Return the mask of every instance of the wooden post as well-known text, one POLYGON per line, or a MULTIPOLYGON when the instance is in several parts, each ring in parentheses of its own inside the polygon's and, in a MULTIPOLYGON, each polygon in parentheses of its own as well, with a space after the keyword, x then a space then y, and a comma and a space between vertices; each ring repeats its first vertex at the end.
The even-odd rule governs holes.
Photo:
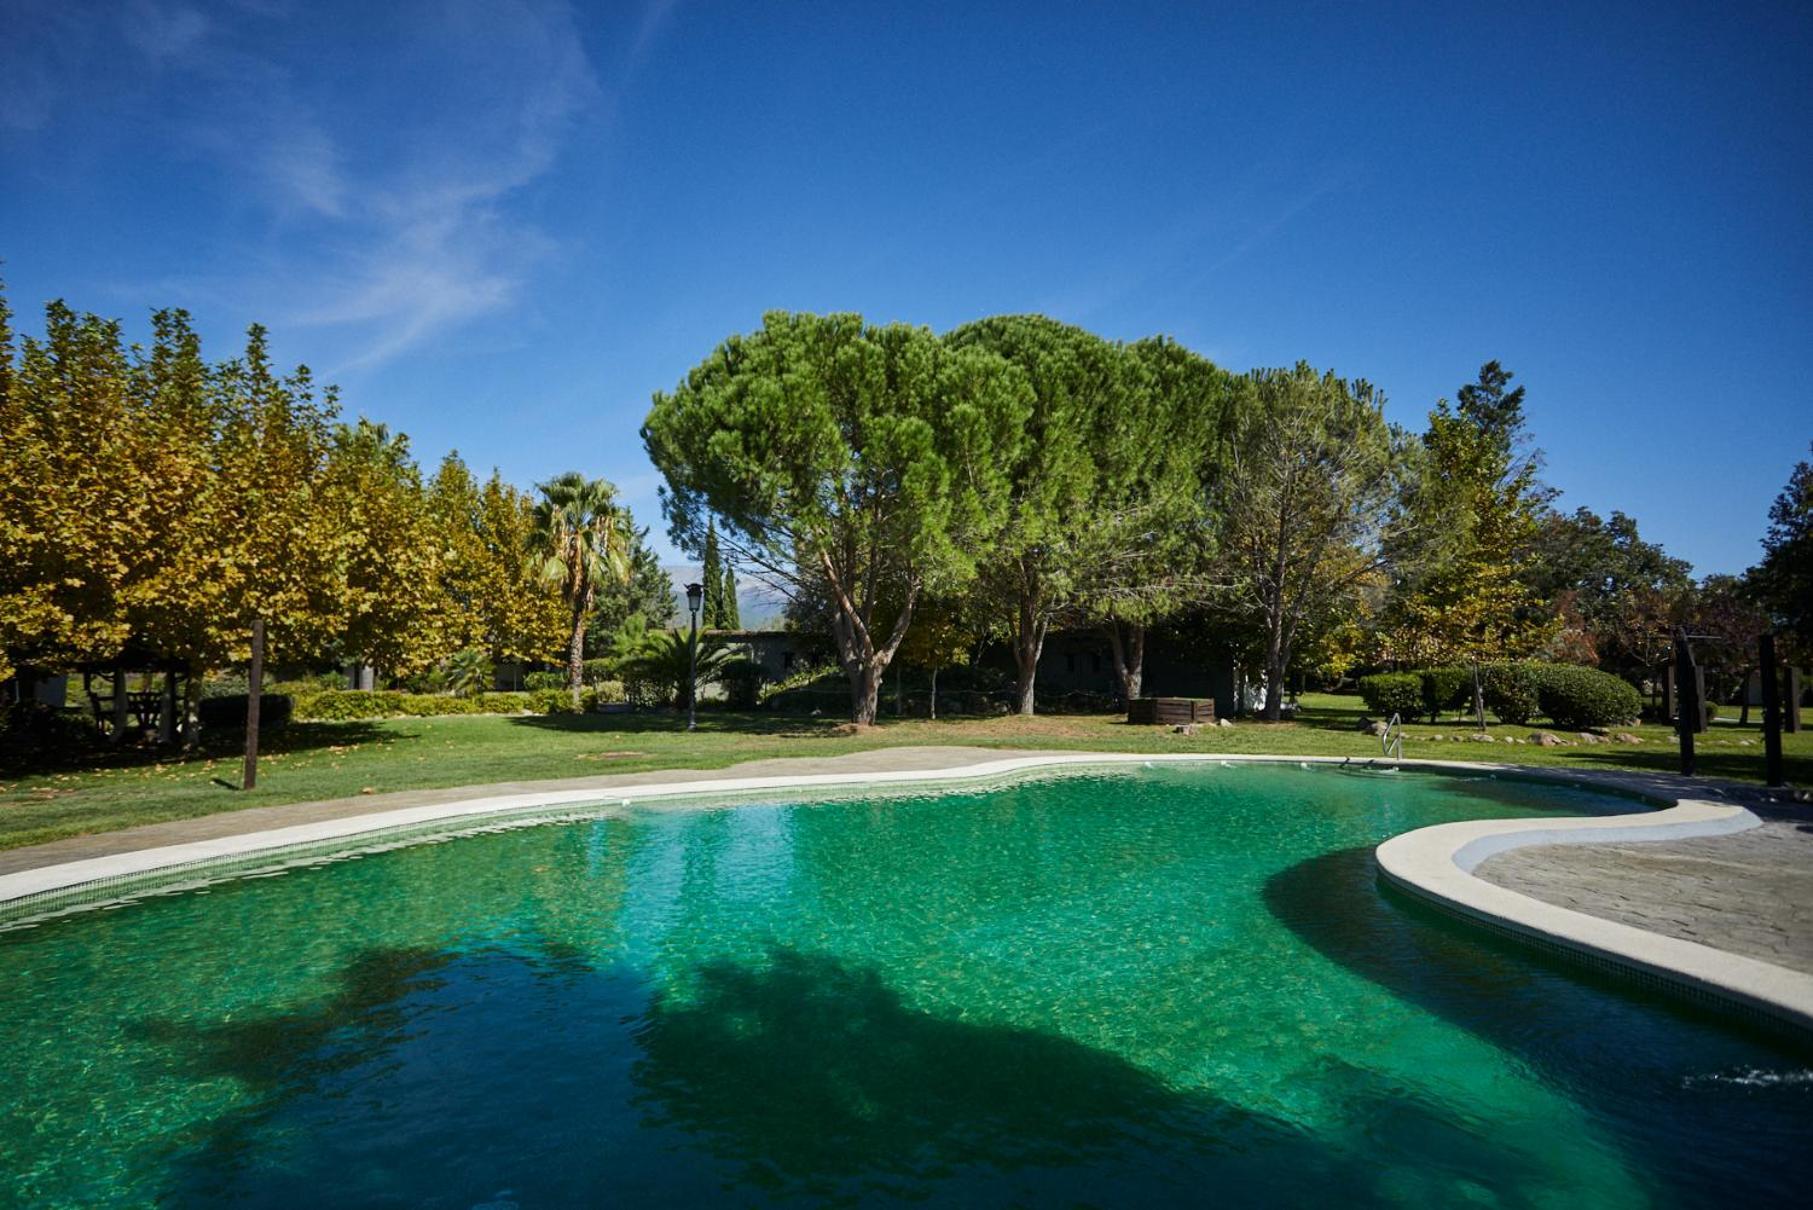
POLYGON ((122 669, 114 668, 111 681, 113 697, 112 704, 113 733, 112 740, 116 745, 124 743, 126 734, 128 713, 127 708, 126 673, 122 669))
POLYGON ((254 620, 252 628, 246 724, 246 745, 242 789, 248 791, 253 790, 256 784, 260 713, 265 641, 264 621, 260 618, 254 620))
POLYGON ((169 745, 173 743, 176 735, 175 718, 177 706, 177 697, 175 685, 175 672, 167 667, 164 674, 162 699, 159 716, 158 738, 161 745, 169 745))
POLYGON ((1803 690, 1801 670, 1795 666, 1789 666, 1786 672, 1787 686, 1786 700, 1784 704, 1784 731, 1788 733, 1798 733, 1801 729, 1801 711, 1800 706, 1803 690))
POLYGON ((1696 770, 1696 758, 1693 735, 1704 725, 1704 712, 1697 692, 1698 682, 1697 672, 1684 631, 1678 631, 1675 641, 1675 681, 1678 691, 1678 711, 1676 717, 1676 727, 1680 745, 1680 767, 1682 775, 1693 776, 1696 770))
POLYGON ((1774 634, 1766 633, 1759 638, 1766 779, 1766 784, 1773 788, 1784 785, 1781 733, 1782 727, 1779 671, 1776 658, 1774 634))

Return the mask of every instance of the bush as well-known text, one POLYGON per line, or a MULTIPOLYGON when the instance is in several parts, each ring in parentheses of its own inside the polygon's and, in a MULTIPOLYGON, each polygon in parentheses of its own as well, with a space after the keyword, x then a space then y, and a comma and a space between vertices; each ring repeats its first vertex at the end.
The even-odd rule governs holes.
MULTIPOLYGON (((236 695, 204 697, 197 704, 197 717, 202 729, 244 729, 249 695, 242 693, 236 695)), ((288 725, 293 713, 294 700, 289 694, 263 693, 260 697, 260 731, 278 728, 288 725)))
POLYGON ((730 708, 740 710, 753 710, 760 704, 760 692, 765 679, 763 669, 756 661, 746 658, 736 658, 726 663, 719 673, 718 682, 725 690, 727 704, 730 708))
POLYGON ((1422 677, 1416 673, 1380 673, 1360 678, 1358 682, 1359 691, 1369 710, 1382 716, 1399 715, 1413 718, 1418 714, 1422 704, 1422 677))
POLYGON ((1486 706, 1501 723, 1511 726, 1522 726, 1537 714, 1539 707, 1538 676, 1531 664, 1517 662, 1487 664, 1482 669, 1482 690, 1486 706))
POLYGON ((570 689, 561 688, 536 690, 527 694, 529 711, 540 714, 565 714, 590 713, 595 710, 598 698, 595 690, 588 689, 582 690, 578 706, 574 704, 570 689))
POLYGON ((1417 672, 1420 684, 1420 705, 1433 724, 1441 710, 1455 706, 1461 701, 1464 690, 1470 687, 1471 677, 1470 670, 1463 667, 1437 667, 1417 672))
POLYGON ((72 759, 101 746, 101 737, 88 717, 80 711, 60 709, 28 700, 22 703, 0 704, 0 769, 30 769, 72 759))
POLYGON ((582 683, 589 686, 601 686, 616 679, 617 661, 609 658, 595 658, 582 661, 582 683))
POLYGON ((1642 702, 1636 689, 1617 676, 1592 668, 1570 665, 1532 664, 1536 674, 1540 709, 1558 727, 1571 730, 1583 730, 1629 722, 1639 718, 1642 702))
POLYGON ((568 682, 567 674, 563 672, 545 671, 527 673, 523 679, 524 688, 531 693, 555 689, 566 689, 568 682))

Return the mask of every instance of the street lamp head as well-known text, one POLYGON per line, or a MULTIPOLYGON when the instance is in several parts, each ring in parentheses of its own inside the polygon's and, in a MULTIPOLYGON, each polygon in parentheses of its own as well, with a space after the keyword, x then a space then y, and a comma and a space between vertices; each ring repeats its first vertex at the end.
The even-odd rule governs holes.
POLYGON ((686 594, 689 610, 694 613, 698 612, 701 606, 703 593, 703 585, 697 582, 686 584, 686 594))

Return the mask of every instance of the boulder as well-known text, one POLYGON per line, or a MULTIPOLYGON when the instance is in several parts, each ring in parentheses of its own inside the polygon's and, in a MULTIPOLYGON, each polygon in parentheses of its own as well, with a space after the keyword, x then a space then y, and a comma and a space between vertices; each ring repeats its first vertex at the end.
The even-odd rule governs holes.
POLYGON ((1194 723, 1173 725, 1172 729, 1173 733, 1189 736, 1193 736, 1197 733, 1199 725, 1194 723))
POLYGON ((1541 731, 1530 734, 1528 742, 1545 747, 1563 746, 1564 742, 1560 737, 1552 733, 1541 731))
POLYGON ((1235 725, 1232 720, 1225 717, 1217 719, 1215 725, 1221 728, 1230 728, 1235 725))
POLYGON ((1584 744, 1600 744, 1606 742, 1605 738, 1594 733, 1590 732, 1579 732, 1578 737, 1579 741, 1584 744))
POLYGON ((1622 744, 1640 744, 1644 742, 1640 737, 1628 732, 1621 732, 1614 734, 1611 738, 1611 742, 1622 744))

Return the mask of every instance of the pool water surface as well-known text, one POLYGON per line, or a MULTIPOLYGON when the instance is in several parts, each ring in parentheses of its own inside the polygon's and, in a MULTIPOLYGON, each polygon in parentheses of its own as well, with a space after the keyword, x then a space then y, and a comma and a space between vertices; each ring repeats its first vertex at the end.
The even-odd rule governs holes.
POLYGON ((1274 766, 1170 766, 1030 779, 1004 788, 716 808, 652 804, 585 821, 459 838, 82 913, 0 935, 0 1205, 468 1206, 903 1201, 977 1205, 1202 1202, 1568 1206, 1787 1204, 1801 1195, 1813 1130, 1813 1058, 1795 1044, 1508 946, 1380 890, 1370 851, 1391 834, 1449 820, 1642 810, 1642 805, 1571 789, 1486 778, 1274 766))

